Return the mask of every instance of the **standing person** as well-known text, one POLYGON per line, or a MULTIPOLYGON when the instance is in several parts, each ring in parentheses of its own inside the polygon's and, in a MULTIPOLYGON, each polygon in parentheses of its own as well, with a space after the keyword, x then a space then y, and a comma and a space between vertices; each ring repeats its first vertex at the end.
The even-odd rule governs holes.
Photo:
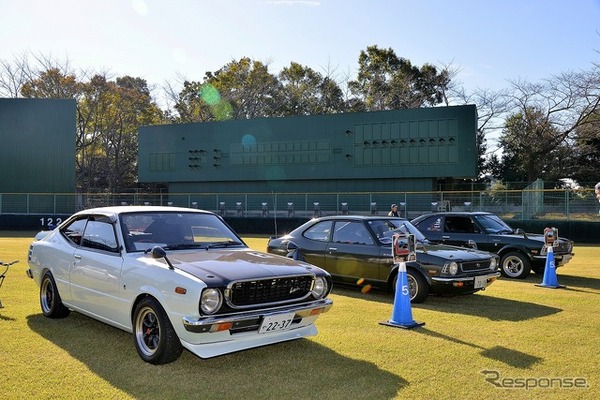
MULTIPOLYGON (((398 206, 396 204, 392 204, 391 206, 391 210, 388 214, 388 216, 393 217, 399 217, 398 210, 398 206)), ((598 194, 598 191, 597 192, 598 194)))
MULTIPOLYGON (((594 190, 595 188, 595 195, 598 201, 600 202, 600 182, 599 182, 595 185, 594 190)), ((599 212, 600 214, 600 209, 599 212)))

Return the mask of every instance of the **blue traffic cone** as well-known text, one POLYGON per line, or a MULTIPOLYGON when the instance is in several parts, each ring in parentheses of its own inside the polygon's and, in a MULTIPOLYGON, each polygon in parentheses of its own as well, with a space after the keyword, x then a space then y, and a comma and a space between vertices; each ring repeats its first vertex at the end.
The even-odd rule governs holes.
POLYGON ((410 299, 410 294, 408 284, 406 268, 406 263, 403 261, 399 263, 397 283, 396 288, 392 316, 390 320, 379 323, 383 325, 408 329, 424 325, 424 322, 417 322, 413 320, 410 299))
POLYGON ((553 252, 553 247, 548 245, 547 251, 545 267, 543 279, 542 283, 535 286, 550 288, 565 288, 565 286, 559 285, 557 278, 556 269, 553 252))

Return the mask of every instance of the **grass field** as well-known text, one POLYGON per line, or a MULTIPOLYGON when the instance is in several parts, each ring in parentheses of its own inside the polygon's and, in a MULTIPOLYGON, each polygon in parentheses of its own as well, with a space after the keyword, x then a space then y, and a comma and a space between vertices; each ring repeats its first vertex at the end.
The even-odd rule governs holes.
MULTIPOLYGON (((498 280, 484 292, 454 298, 430 297, 424 304, 412 306, 413 319, 427 323, 423 327, 409 330, 388 327, 378 324, 391 318, 394 295, 373 291, 364 295, 356 288, 336 286, 331 296, 335 306, 316 322, 320 333, 314 337, 204 360, 185 352, 177 362, 162 366, 153 366, 143 362, 136 353, 131 335, 75 313, 62 320, 48 320, 41 315, 36 284, 25 276, 27 249, 33 234, 0 232, 0 261, 22 260, 9 270, 0 295, 5 308, 0 309, 0 399, 297 399, 386 399, 397 398, 442 399, 536 398, 553 399, 595 399, 600 398, 600 296, 600 246, 576 246, 574 259, 566 267, 558 269, 558 279, 567 289, 536 288, 542 277, 534 275, 524 281, 498 280)), ((253 249, 264 250, 267 239, 251 238, 247 241, 253 249)))

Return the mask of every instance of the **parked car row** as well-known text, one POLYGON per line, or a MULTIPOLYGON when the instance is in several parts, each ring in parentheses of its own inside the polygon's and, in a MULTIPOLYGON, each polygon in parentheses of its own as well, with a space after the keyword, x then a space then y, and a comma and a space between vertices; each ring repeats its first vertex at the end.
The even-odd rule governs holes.
MULTIPOLYGON (((424 302, 429 294, 450 295, 475 293, 488 287, 502 274, 514 278, 524 278, 531 271, 544 272, 544 235, 533 235, 513 230, 495 215, 486 213, 438 213, 425 215, 412 221, 395 217, 343 215, 312 219, 282 237, 269 239, 266 253, 251 250, 220 216, 211 212, 186 208, 143 206, 123 206, 90 209, 76 213, 51 231, 39 233, 29 248, 27 273, 38 285, 42 313, 49 318, 63 318, 75 311, 131 333, 138 353, 145 362, 163 364, 176 360, 185 348, 200 357, 207 358, 251 348, 316 335, 316 319, 333 306, 328 296, 334 282, 354 284, 358 281, 391 291, 395 290, 399 267, 392 257, 392 237, 398 233, 416 238, 416 259, 406 263, 410 300, 414 302, 424 302)), ((560 237, 555 252, 558 265, 565 265, 573 255, 571 241, 560 237)))
MULTIPOLYGON (((411 221, 431 242, 460 246, 467 246, 474 242, 478 249, 494 253, 500 256, 500 271, 505 277, 522 279, 527 277, 533 269, 534 273, 543 274, 546 259, 544 234, 526 233, 519 229, 514 229, 496 215, 485 212, 442 212, 423 215, 411 221)), ((563 238, 558 238, 557 243, 553 248, 555 263, 557 267, 565 265, 573 256, 573 241, 563 238)))
POLYGON ((416 253, 416 261, 407 262, 407 275, 411 302, 423 302, 430 293, 445 294, 457 294, 472 293, 484 289, 500 275, 497 271, 498 256, 482 251, 432 243, 407 220, 395 217, 361 216, 348 216, 323 217, 311 220, 281 238, 273 238, 268 242, 267 252, 295 258, 323 268, 330 273, 335 281, 351 283, 361 279, 374 286, 391 290, 395 290, 398 267, 392 260, 392 236, 394 232, 401 232, 415 235, 417 244, 416 253))

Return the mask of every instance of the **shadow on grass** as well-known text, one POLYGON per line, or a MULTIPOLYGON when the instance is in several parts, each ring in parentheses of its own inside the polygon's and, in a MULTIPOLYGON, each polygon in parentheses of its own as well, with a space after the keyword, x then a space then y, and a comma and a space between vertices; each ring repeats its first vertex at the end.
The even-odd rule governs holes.
MULTIPOLYGON (((447 313, 452 313, 482 317, 495 321, 523 321, 552 315, 562 311, 562 309, 533 303, 482 295, 481 293, 451 297, 429 296, 423 304, 412 304, 411 308, 423 309, 447 313)), ((349 287, 334 287, 333 294, 370 301, 380 302, 393 305, 394 297, 392 293, 380 292, 363 294, 360 290, 349 287)))
POLYGON ((0 320, 11 321, 16 321, 16 319, 12 317, 9 317, 2 315, 2 311, 0 309, 0 320))
POLYGON ((479 293, 473 295, 449 298, 447 297, 430 297, 426 303, 416 305, 415 307, 428 310, 483 317, 493 321, 507 321, 516 322, 529 320, 544 317, 558 313, 563 309, 544 305, 502 298, 487 296, 479 293))
POLYGON ((422 333, 428 336, 449 341, 453 343, 479 349, 481 350, 480 354, 485 357, 495 360, 516 368, 526 369, 530 368, 534 365, 540 363, 544 359, 501 346, 496 346, 489 349, 470 343, 461 340, 438 332, 432 331, 426 328, 421 328, 416 331, 422 333))
MULTIPOLYGON (((569 275, 563 275, 559 273, 557 275, 557 280, 560 285, 567 286, 567 290, 578 292, 594 294, 600 294, 600 279, 581 276, 569 275), (584 290, 589 289, 591 290, 584 290)), ((499 279, 510 283, 512 285, 540 285, 543 281, 543 274, 532 274, 524 279, 510 279, 503 277, 499 279)))
MULTIPOLYGON (((557 274, 557 279, 559 284, 568 286, 566 288, 572 288, 577 291, 581 291, 573 288, 583 288, 599 291, 598 294, 600 294, 600 279, 594 278, 585 277, 568 275, 557 274)), ((540 277, 540 283, 543 279, 543 277, 540 277)), ((594 292, 584 291, 583 292, 592 293, 594 292)))
POLYGON ((394 398, 399 390, 408 385, 407 381, 370 363, 345 357, 328 348, 306 339, 295 340, 209 359, 201 359, 186 351, 177 361, 167 365, 155 366, 143 362, 135 350, 132 335, 76 313, 72 313, 68 318, 60 320, 50 320, 40 314, 28 316, 28 325, 36 333, 63 349, 111 385, 137 398, 175 398, 179 399, 196 398, 288 398, 301 399, 326 398, 394 398))

